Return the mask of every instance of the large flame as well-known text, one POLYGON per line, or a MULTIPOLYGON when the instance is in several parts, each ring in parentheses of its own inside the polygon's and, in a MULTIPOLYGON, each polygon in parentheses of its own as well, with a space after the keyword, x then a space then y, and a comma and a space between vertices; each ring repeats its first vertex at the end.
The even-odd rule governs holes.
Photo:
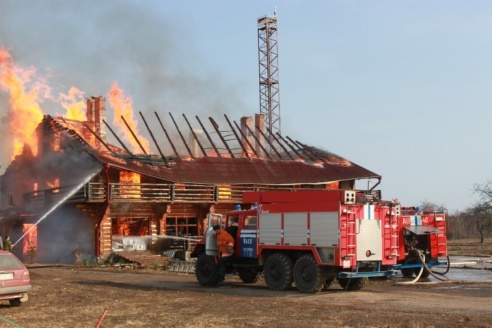
POLYGON ((141 149, 137 142, 121 118, 122 115, 125 120, 137 137, 140 143, 147 153, 149 153, 149 141, 145 138, 139 135, 137 127, 138 123, 133 117, 134 113, 132 105, 132 99, 124 95, 122 90, 118 86, 117 82, 113 82, 111 90, 109 92, 109 101, 114 110, 114 117, 113 122, 123 134, 125 140, 131 144, 133 148, 133 152, 141 152, 141 149))
POLYGON ((122 197, 127 198, 141 198, 141 187, 140 189, 141 178, 140 174, 134 172, 124 171, 120 171, 120 175, 119 179, 120 183, 120 193, 122 197))
POLYGON ((15 65, 14 61, 10 53, 5 49, 0 47, 0 86, 10 94, 9 105, 10 105, 8 117, 9 128, 12 139, 12 159, 21 154, 25 144, 29 145, 34 155, 37 155, 37 150, 38 146, 35 131, 36 128, 43 118, 43 114, 38 103, 40 92, 49 90, 46 85, 39 82, 34 84, 29 90, 26 85, 30 82, 35 70, 32 68, 25 69, 15 65))
POLYGON ((60 93, 60 102, 62 106, 66 109, 66 118, 69 119, 81 121, 86 121, 86 103, 84 99, 84 92, 80 90, 75 87, 71 87, 67 94, 60 93))

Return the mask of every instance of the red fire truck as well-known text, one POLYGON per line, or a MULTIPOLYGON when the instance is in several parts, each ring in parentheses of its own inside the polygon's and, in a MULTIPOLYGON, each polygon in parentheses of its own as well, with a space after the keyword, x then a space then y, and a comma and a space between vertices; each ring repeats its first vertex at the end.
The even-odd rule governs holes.
POLYGON ((427 278, 431 273, 429 268, 440 266, 449 266, 449 259, 442 261, 443 258, 447 258, 446 221, 446 217, 444 211, 422 210, 417 207, 401 207, 401 213, 398 220, 399 237, 398 264, 391 269, 400 269, 404 277, 411 277, 419 274, 423 265, 422 262, 425 261, 425 267, 420 276, 422 278, 427 278))
POLYGON ((205 286, 214 286, 219 283, 218 262, 218 251, 213 226, 219 224, 231 233, 235 239, 235 251, 233 263, 228 272, 237 271, 241 280, 246 283, 257 282, 258 274, 262 272, 268 287, 273 290, 288 290, 294 282, 296 287, 301 292, 314 293, 331 284, 335 278, 344 290, 356 290, 362 288, 369 277, 385 277, 393 275, 394 271, 381 269, 397 264, 399 247, 398 238, 398 221, 399 205, 392 202, 369 202, 364 194, 350 190, 324 190, 322 191, 286 191, 248 192, 243 194, 243 203, 252 205, 255 209, 231 211, 224 217, 218 214, 210 214, 205 239, 195 247, 191 257, 198 257, 195 271, 198 282, 205 286))

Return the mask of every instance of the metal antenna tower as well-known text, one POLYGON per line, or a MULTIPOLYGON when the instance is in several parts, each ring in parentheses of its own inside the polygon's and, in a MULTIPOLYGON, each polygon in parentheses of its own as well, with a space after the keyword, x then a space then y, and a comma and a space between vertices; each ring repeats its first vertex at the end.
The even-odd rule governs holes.
MULTIPOLYGON (((279 80, 278 51, 277 26, 277 16, 275 8, 274 16, 265 16, 258 18, 257 22, 258 26, 259 81, 260 107, 260 114, 264 114, 266 130, 273 134, 280 133, 280 103, 279 80)), ((266 133, 269 139, 273 138, 270 133, 266 133)))

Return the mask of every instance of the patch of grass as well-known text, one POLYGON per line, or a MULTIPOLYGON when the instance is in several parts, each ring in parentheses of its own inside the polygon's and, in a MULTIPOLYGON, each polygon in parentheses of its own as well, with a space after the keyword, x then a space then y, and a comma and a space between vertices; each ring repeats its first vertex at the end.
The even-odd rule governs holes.
POLYGON ((472 256, 487 257, 492 256, 492 238, 488 238, 484 240, 484 244, 481 244, 479 239, 468 239, 452 240, 448 240, 448 254, 451 255, 472 256))

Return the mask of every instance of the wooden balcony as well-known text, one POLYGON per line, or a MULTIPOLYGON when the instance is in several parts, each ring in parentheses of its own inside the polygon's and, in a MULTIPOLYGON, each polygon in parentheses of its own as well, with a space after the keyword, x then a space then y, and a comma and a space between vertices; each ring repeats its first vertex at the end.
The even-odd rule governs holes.
MULTIPOLYGON (((78 190, 70 197, 64 200, 65 203, 103 203, 108 199, 110 203, 154 203, 241 203, 243 193, 248 191, 287 190, 302 190, 302 186, 271 186, 266 185, 262 186, 244 185, 219 186, 188 184, 137 183, 110 183, 108 187, 105 183, 90 182, 78 190)), ((24 207, 28 208, 33 211, 39 210, 56 204, 65 198, 74 190, 68 187, 40 190, 24 194, 24 207)), ((378 198, 380 191, 373 191, 373 197, 378 198)))
MULTIPOLYGON (((240 203, 242 200, 242 195, 244 191, 267 190, 267 188, 259 188, 251 186, 216 186, 185 184, 137 183, 110 183, 108 187, 105 183, 90 182, 78 190, 70 197, 65 200, 65 203, 101 203, 107 200, 111 203, 117 202, 148 203, 156 202, 163 203, 240 203)), ((24 206, 34 211, 53 205, 63 200, 69 193, 74 190, 69 187, 64 187, 41 190, 24 194, 23 201, 24 206)))

